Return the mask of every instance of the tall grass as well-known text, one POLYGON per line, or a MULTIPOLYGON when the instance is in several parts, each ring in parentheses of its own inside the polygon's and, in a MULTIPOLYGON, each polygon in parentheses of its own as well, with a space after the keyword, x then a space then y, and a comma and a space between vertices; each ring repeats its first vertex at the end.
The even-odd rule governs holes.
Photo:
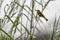
MULTIPOLYGON (((5 14, 3 19, 0 19, 0 40, 37 40, 37 37, 34 35, 35 30, 37 30, 39 32, 41 31, 37 28, 37 26, 36 26, 37 24, 40 25, 38 21, 42 22, 42 21, 40 21, 41 20, 36 17, 36 15, 34 14, 35 9, 34 9, 35 8, 35 3, 38 3, 39 5, 42 6, 42 12, 44 11, 45 8, 46 8, 46 6, 48 5, 51 0, 48 0, 47 3, 45 3, 45 5, 43 5, 43 0, 41 0, 41 3, 36 0, 31 0, 31 2, 30 2, 30 7, 28 5, 25 5, 25 4, 27 0, 25 0, 21 3, 21 1, 20 0, 13 0, 13 1, 11 1, 10 5, 8 4, 5 5, 5 7, 4 7, 4 12, 5 14), (3 29, 5 25, 8 23, 11 22, 12 25, 11 26, 10 30, 7 32, 3 29), (17 31, 21 34, 17 37, 15 35, 17 31), (26 23, 25 22, 26 26, 23 24, 23 20, 26 17, 27 20, 24 20, 24 21, 26 21, 26 23), (36 24, 33 24, 33 22, 35 18, 35 22, 36 24), (6 6, 8 6, 8 9, 6 9, 6 6), (23 11, 26 11, 26 13, 23 12, 23 11), (26 15, 26 13, 29 13, 26 15), (23 32, 23 30, 26 30, 23 32), (27 28, 29 27, 30 29, 27 28), (17 11, 16 13, 15 11, 17 11), (17 15, 16 17, 15 15, 17 15), (14 20, 12 18, 14 18, 14 20), (24 15, 24 18, 23 18, 24 15), (25 8, 25 7, 27 7, 25 8), (8 10, 6 11, 6 10, 8 10), (28 26, 28 25, 30 25, 28 26), (25 28, 23 29, 23 28, 25 28), (24 36, 24 35, 26 35, 24 36), (20 3, 21 3, 21 4, 20 3), (28 10, 27 9, 28 9, 28 10), (29 10, 29 11, 28 10, 29 10), (28 24, 29 23, 29 24, 28 24), (20 26, 19 26, 20 25, 20 26), (15 38, 14 38, 15 37, 15 38)), ((51 40, 54 40, 54 35, 55 35, 59 22, 60 19, 60 16, 58 20, 57 21, 55 17, 54 26, 53 26, 53 32, 51 37, 51 40), (55 30, 55 31, 54 31, 55 30)), ((43 40, 46 40, 45 37, 43 36, 43 40)), ((42 23, 43 24, 43 23, 42 23)))

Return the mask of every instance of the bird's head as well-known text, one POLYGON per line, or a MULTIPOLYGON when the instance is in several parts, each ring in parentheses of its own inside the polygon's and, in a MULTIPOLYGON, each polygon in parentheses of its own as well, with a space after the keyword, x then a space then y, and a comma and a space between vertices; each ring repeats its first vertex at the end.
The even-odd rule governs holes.
POLYGON ((36 10, 38 14, 39 12, 40 14, 40 10, 36 10))

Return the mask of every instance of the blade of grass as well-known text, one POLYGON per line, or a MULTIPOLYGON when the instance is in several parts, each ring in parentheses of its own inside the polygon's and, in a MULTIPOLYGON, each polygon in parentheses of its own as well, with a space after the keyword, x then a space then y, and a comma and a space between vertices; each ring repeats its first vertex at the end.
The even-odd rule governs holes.
POLYGON ((13 37, 12 37, 7 33, 0 27, 0 31, 1 31, 7 35, 11 40, 13 40, 13 37))

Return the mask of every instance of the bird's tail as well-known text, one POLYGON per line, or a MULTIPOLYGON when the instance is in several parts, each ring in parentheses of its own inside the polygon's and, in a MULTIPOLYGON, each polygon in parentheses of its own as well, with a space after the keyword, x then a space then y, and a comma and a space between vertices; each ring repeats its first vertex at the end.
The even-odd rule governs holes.
POLYGON ((43 18, 47 21, 49 20, 45 17, 43 18))
POLYGON ((46 21, 49 21, 47 20, 49 19, 45 18, 46 21))

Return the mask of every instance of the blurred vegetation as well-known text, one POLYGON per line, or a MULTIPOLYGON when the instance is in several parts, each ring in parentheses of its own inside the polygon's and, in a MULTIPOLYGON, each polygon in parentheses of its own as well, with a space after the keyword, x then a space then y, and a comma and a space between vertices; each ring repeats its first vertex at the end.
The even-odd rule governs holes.
MULTIPOLYGON (((41 2, 38 1, 37 0, 31 0, 30 4, 31 4, 30 7, 28 5, 25 5, 25 3, 27 0, 25 0, 21 3, 21 0, 13 0, 11 2, 10 5, 8 4, 5 5, 5 7, 4 7, 4 13, 6 14, 4 16, 3 18, 0 18, 0 40, 37 40, 37 37, 34 34, 35 28, 37 31, 40 32, 40 30, 37 28, 37 26, 36 26, 38 24, 40 25, 38 21, 40 21, 42 23, 42 21, 40 19, 38 20, 37 16, 34 15, 34 10, 36 10, 34 9, 35 8, 35 3, 37 2, 40 6, 42 6, 42 13, 46 7, 49 4, 50 1, 52 1, 52 0, 49 0, 45 3, 45 5, 43 5, 43 1, 45 1, 45 0, 41 0, 41 2), (6 26, 6 23, 8 25, 8 23, 11 23, 12 24, 10 30, 7 32, 4 30, 4 26, 6 26), (26 26, 23 24, 23 20, 24 19, 23 16, 25 17, 27 20, 25 20, 26 21, 26 23, 25 22, 26 26), (16 32, 18 31, 20 34, 18 37, 15 36, 16 32), (24 13, 23 11, 26 11, 28 14, 24 13), (35 20, 35 22, 36 24, 33 23, 33 21, 35 20), (28 26, 28 23, 30 23, 30 26, 28 26), (30 30, 28 30, 28 27, 30 28, 30 30), (8 6, 8 9, 5 8, 8 6), (22 31, 25 30, 25 32, 22 31), (29 9, 27 10, 27 8, 29 9), (15 19, 13 20, 13 18, 15 19), (16 37, 15 39, 14 37, 16 37), (6 10, 8 10, 6 11, 6 10), (28 11, 28 10, 30 10, 28 11), (29 16, 31 16, 29 17, 29 16), (25 28, 23 29, 23 28, 25 28), (24 36, 24 35, 26 35, 24 36), (21 4, 20 3, 21 3, 21 4), (26 8, 25 7, 26 7, 26 8), (16 16, 17 15, 17 16, 16 16)), ((60 25, 59 20, 60 20, 60 15, 58 19, 55 17, 55 20, 53 25, 53 32, 52 34, 50 40, 59 40, 60 34, 58 36, 56 36, 58 32, 59 33, 59 31, 57 32, 58 29, 60 28, 58 26, 60 25)), ((45 37, 43 36, 43 40, 46 40, 45 37)), ((5 1, 5 0, 4 0, 5 1)), ((8 29, 8 28, 7 28, 8 29)))

